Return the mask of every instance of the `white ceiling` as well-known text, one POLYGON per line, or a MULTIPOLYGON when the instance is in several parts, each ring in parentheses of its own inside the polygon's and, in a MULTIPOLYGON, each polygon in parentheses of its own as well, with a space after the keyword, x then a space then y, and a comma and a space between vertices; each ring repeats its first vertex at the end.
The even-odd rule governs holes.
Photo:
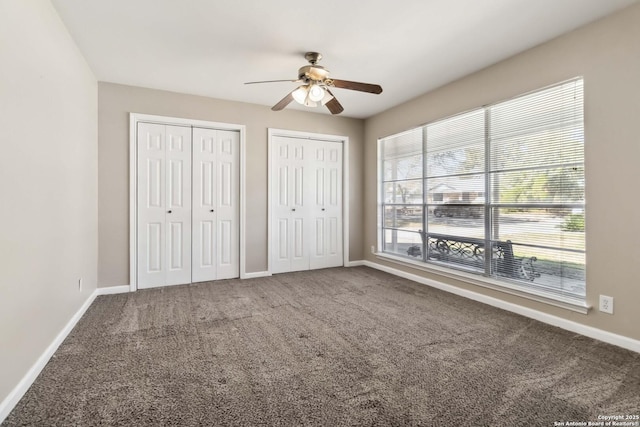
MULTIPOLYGON (((381 84, 384 91, 380 96, 337 88, 333 91, 345 108, 342 116, 361 118, 368 117, 611 13, 639 0, 326 0, 308 3, 285 0, 51 0, 99 80, 272 106, 295 87, 295 83, 243 84, 248 81, 297 78, 297 69, 305 64, 304 51, 319 51, 324 57, 320 64, 329 69, 333 78, 381 84)), ((294 103, 288 108, 306 109, 294 103)))

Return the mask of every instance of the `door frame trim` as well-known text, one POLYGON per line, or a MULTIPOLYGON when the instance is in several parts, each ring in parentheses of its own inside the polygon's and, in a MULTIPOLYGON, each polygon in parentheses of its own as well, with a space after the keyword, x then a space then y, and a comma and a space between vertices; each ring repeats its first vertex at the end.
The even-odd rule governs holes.
POLYGON ((245 239, 246 213, 245 209, 246 193, 246 126, 244 125, 216 122, 138 113, 129 113, 129 281, 129 290, 132 292, 137 290, 137 182, 137 147, 136 143, 137 135, 137 126, 139 122, 153 123, 165 125, 196 127, 224 130, 238 131, 240 144, 239 161, 239 203, 240 207, 239 214, 239 271, 240 279, 246 278, 246 250, 245 239))
POLYGON ((311 132, 297 131, 273 128, 268 128, 268 148, 267 199, 268 212, 267 213, 267 259, 268 275, 272 274, 272 258, 271 254, 272 232, 272 207, 271 172, 273 160, 272 157, 272 139, 277 136, 284 137, 342 143, 343 150, 342 167, 342 222, 343 228, 342 232, 343 246, 343 266, 349 265, 349 167, 349 140, 348 136, 315 133, 311 132))

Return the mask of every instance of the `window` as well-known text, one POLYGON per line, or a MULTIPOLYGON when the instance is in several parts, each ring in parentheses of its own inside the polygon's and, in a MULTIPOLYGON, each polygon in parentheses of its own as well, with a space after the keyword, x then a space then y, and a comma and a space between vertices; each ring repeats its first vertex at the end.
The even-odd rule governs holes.
POLYGON ((380 172, 380 250, 385 253, 487 276, 531 292, 558 295, 583 301, 585 297, 584 158, 583 79, 575 79, 539 91, 441 120, 379 141, 380 172))

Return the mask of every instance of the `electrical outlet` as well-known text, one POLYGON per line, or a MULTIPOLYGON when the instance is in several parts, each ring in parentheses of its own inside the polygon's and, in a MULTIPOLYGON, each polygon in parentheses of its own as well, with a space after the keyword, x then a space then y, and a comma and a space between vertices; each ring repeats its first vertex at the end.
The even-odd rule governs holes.
POLYGON ((375 246, 372 245, 371 248, 371 253, 375 253, 375 246))
POLYGON ((599 310, 606 313, 613 314, 613 308, 614 301, 613 297, 602 295, 600 295, 599 304, 599 310))
POLYGON ((84 279, 80 278, 78 280, 78 291, 82 291, 82 288, 83 280, 84 279))

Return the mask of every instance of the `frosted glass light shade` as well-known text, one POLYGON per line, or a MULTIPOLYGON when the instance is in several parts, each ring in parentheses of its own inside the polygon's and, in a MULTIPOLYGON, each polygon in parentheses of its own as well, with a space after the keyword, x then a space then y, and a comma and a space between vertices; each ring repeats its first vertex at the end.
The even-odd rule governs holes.
POLYGON ((308 85, 301 85, 300 87, 295 90, 292 94, 294 100, 300 104, 304 105, 305 103, 305 99, 307 98, 308 90, 308 85))
POLYGON ((292 95, 295 101, 300 104, 309 107, 316 107, 324 105, 334 97, 327 92, 323 87, 313 84, 302 85, 292 92, 292 95))
POLYGON ((316 84, 311 84, 308 93, 309 100, 316 102, 320 101, 324 98, 325 94, 325 90, 321 87, 316 84))

